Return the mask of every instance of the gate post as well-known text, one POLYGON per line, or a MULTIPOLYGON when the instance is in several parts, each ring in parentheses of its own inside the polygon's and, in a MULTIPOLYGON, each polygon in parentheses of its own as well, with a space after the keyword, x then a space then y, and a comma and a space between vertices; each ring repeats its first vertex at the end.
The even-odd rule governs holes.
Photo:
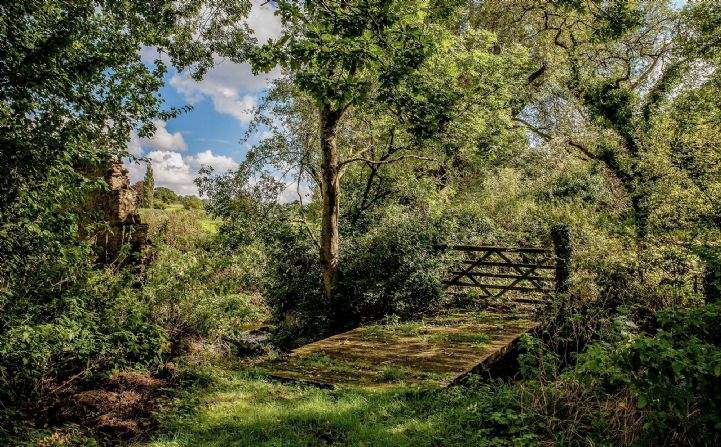
POLYGON ((551 229, 551 236, 553 241, 556 260, 555 278, 556 293, 566 293, 570 288, 571 265, 572 251, 573 251, 570 227, 564 224, 554 225, 551 229))
POLYGON ((708 303, 712 303, 721 300, 721 264, 718 259, 706 259, 706 265, 703 277, 703 286, 705 302, 708 303))

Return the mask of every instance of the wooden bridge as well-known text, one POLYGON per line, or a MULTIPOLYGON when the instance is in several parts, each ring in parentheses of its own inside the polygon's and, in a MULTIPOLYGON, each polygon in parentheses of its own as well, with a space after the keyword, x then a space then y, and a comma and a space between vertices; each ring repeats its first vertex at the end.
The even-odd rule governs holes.
POLYGON ((293 351, 286 357, 268 365, 274 378, 305 382, 331 387, 336 385, 387 386, 401 383, 442 386, 458 383, 470 374, 486 372, 510 351, 522 335, 537 328, 539 324, 534 318, 538 307, 546 303, 555 291, 564 291, 567 286, 570 249, 564 250, 564 244, 556 244, 556 250, 529 247, 517 248, 486 246, 447 246, 442 249, 461 254, 444 283, 450 288, 473 288, 481 291, 481 297, 493 300, 493 305, 482 310, 450 309, 440 314, 415 321, 364 326, 304 346, 293 351))

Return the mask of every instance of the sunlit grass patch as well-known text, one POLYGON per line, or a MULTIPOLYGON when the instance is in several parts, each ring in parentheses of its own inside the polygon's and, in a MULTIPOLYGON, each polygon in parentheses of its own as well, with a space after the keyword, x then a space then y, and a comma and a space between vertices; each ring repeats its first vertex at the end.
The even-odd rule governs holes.
POLYGON ((425 335, 430 331, 422 321, 412 321, 391 325, 390 327, 393 333, 408 337, 413 336, 425 335))
POLYGON ((421 321, 413 321, 409 322, 384 324, 373 324, 360 328, 361 337, 366 340, 374 340, 393 339, 399 337, 413 337, 425 335, 429 333, 429 328, 421 321))
MULTIPOLYGON (((242 371, 224 375, 214 387, 199 390, 175 402, 180 411, 166 413, 162 421, 162 433, 148 444, 135 444, 150 447, 215 447, 228 446, 297 447, 330 446, 428 447, 442 445, 446 447, 477 445, 514 445, 513 434, 495 443, 491 414, 513 408, 514 402, 503 384, 470 389, 426 389, 401 385, 382 388, 365 388, 345 387, 335 390, 320 389, 315 387, 269 381, 256 372, 242 371)), ((404 375, 407 370, 390 366, 384 371, 390 375, 404 375)))
POLYGON ((216 219, 205 218, 198 221, 199 226, 205 231, 210 234, 217 234, 220 226, 220 221, 216 219))
POLYGON ((183 210, 184 208, 183 204, 175 203, 173 204, 166 204, 166 206, 164 208, 165 211, 174 211, 183 210))
MULTIPOLYGON (((432 343, 444 342, 445 343, 460 343, 478 345, 486 344, 490 338, 487 334, 481 332, 477 325, 471 324, 466 324, 459 327, 463 332, 453 332, 435 328, 427 323, 422 321, 416 321, 392 324, 374 324, 361 328, 360 333, 363 340, 392 340, 401 337, 416 337, 424 341, 432 343)), ((445 321, 453 322, 450 319, 445 321)))

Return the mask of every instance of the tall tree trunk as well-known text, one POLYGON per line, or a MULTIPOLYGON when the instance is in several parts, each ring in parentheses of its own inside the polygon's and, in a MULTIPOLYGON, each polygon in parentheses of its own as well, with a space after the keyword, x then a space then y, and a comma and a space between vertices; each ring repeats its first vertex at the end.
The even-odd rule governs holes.
POLYGON ((325 301, 330 307, 336 318, 339 307, 334 294, 336 285, 339 262, 339 230, 338 226, 339 216, 340 186, 340 169, 336 138, 337 125, 342 113, 325 105, 321 110, 320 127, 321 150, 323 158, 322 162, 321 187, 323 199, 321 241, 321 263, 323 274, 323 292, 325 301))

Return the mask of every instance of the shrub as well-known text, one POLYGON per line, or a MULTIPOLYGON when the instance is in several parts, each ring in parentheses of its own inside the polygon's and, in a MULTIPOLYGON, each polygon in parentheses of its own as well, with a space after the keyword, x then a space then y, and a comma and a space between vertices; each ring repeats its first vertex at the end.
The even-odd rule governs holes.
POLYGON ((275 341, 282 346, 290 346, 320 338, 330 330, 331 311, 323 300, 322 291, 321 272, 317 247, 304 231, 291 224, 280 221, 267 235, 266 249, 268 258, 267 271, 267 280, 265 284, 265 295, 268 303, 272 310, 275 324, 275 341))
POLYGON ((152 311, 152 320, 164 328, 171 342, 172 354, 181 354, 191 339, 202 338, 217 342, 232 341, 252 322, 256 321, 264 310, 254 297, 254 283, 256 279, 248 270, 260 256, 251 251, 233 254, 219 250, 198 248, 186 252, 165 244, 158 248, 153 262, 146 271, 143 295, 152 311))
POLYGON ((366 233, 350 241, 345 241, 346 247, 342 254, 340 283, 338 294, 346 305, 347 314, 343 319, 351 324, 378 319, 393 314, 405 319, 428 313, 437 309, 443 297, 443 287, 441 281, 446 271, 439 250, 435 247, 440 241, 439 230, 430 218, 414 217, 400 213, 391 213, 376 226, 366 233))
POLYGON ((237 250, 227 249, 218 236, 203 223, 209 220, 205 212, 196 210, 156 211, 147 210, 143 216, 150 225, 150 237, 154 244, 152 250, 152 261, 145 271, 142 293, 152 312, 152 320, 164 328, 171 342, 172 354, 180 354, 187 346, 191 339, 205 339, 211 342, 233 342, 251 323, 258 320, 266 310, 258 298, 263 276, 264 254, 257 244, 248 244, 237 250))
POLYGON ((305 230, 291 224, 280 222, 268 229, 268 282, 266 288, 266 296, 275 316, 277 341, 286 344, 300 343, 318 338, 333 331, 356 326, 360 323, 379 319, 392 314, 402 318, 410 318, 436 310, 443 296, 442 277, 446 269, 435 245, 438 241, 438 230, 431 220, 393 213, 364 234, 355 237, 349 236, 343 242, 338 286, 336 291, 340 309, 333 310, 323 301, 318 249, 305 230))
POLYGON ((143 222, 148 224, 149 228, 148 236, 151 242, 157 245, 168 245, 184 251, 191 251, 200 245, 212 242, 214 234, 203 224, 212 220, 201 210, 185 210, 181 209, 170 211, 153 209, 153 210, 141 210, 141 218, 143 222))
POLYGON ((159 364, 168 349, 164 333, 150 318, 148 307, 130 285, 129 279, 109 270, 94 271, 89 269, 66 290, 55 296, 47 296, 44 303, 34 302, 15 303, 22 306, 23 316, 6 314, 3 319, 3 333, 0 339, 0 399, 11 402, 32 399, 40 406, 55 393, 63 391, 76 379, 88 379, 114 368, 143 365, 151 367, 159 364))
POLYGON ((613 343, 597 343, 590 347, 588 352, 582 355, 579 370, 581 374, 598 381, 602 392, 615 392, 623 388, 629 389, 636 405, 643 415, 643 437, 645 443, 665 445, 669 444, 704 445, 717 444, 721 438, 721 337, 718 331, 718 322, 721 318, 721 304, 712 304, 693 309, 666 309, 657 313, 658 329, 654 335, 642 335, 628 339, 625 344, 613 343))
POLYGON ((182 204, 185 209, 189 210, 193 209, 200 210, 204 208, 204 203, 199 197, 193 196, 188 195, 186 196, 180 196, 178 200, 180 204, 182 204))

